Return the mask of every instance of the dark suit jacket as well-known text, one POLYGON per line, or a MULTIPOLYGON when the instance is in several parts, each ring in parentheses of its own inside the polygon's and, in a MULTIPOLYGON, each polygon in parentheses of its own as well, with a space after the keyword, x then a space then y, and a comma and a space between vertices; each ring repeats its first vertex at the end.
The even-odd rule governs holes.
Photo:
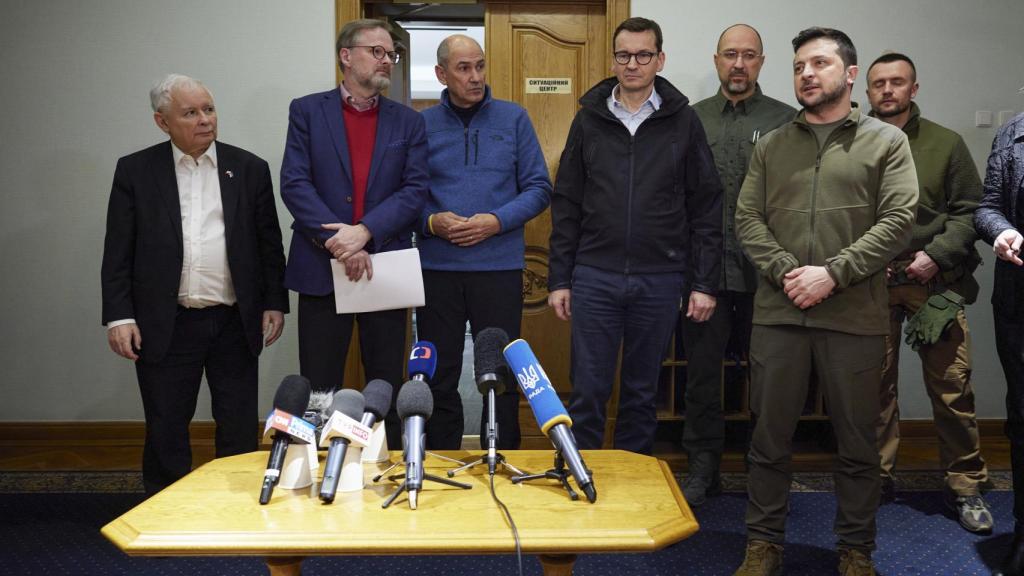
MULTIPOLYGON (((295 99, 290 105, 288 134, 281 172, 281 197, 294 217, 293 230, 285 282, 287 288, 308 295, 326 295, 333 291, 330 265, 331 255, 322 245, 335 233, 320 227, 327 222, 353 224, 352 170, 339 88, 295 99)), ((424 119, 418 112, 381 96, 375 143, 367 185, 362 223, 371 231, 372 238, 365 248, 371 253, 410 248, 414 220, 418 219, 426 201, 429 183, 426 136, 424 119)))
MULTIPOLYGON (((985 242, 992 244, 998 235, 1008 229, 1024 230, 1024 218, 1020 217, 1024 200, 1024 114, 1020 114, 1001 128, 995 137, 988 161, 984 187, 984 196, 974 216, 976 230, 985 242)), ((1024 269, 1004 260, 996 259, 992 303, 998 313, 1014 321, 1024 321, 1024 269)))
MULTIPOLYGON (((183 261, 182 228, 178 191, 170 140, 118 159, 109 203, 101 277, 103 302, 102 323, 135 317, 142 336, 141 359, 154 362, 163 358, 171 341, 177 310, 177 298, 183 261)), ((224 213, 228 263, 247 340, 254 355, 262 350, 261 320, 264 310, 289 311, 288 295, 283 283, 285 262, 269 167, 261 158, 239 148, 217 141, 218 172, 224 213)))

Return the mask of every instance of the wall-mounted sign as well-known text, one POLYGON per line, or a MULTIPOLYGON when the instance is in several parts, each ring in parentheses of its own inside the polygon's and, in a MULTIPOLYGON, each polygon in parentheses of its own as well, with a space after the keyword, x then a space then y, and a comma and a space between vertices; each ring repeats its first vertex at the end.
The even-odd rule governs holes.
POLYGON ((526 78, 526 94, 533 94, 542 93, 547 94, 571 94, 571 78, 526 78))

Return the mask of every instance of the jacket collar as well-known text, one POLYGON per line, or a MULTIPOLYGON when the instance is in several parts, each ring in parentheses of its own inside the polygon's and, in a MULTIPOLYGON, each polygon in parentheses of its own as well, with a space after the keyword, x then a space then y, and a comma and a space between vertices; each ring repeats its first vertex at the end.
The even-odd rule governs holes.
MULTIPOLYGON (((451 103, 449 95, 449 88, 445 88, 441 93, 440 104, 452 110, 456 106, 451 103)), ((485 83, 484 90, 484 96, 481 102, 481 108, 487 105, 492 99, 490 86, 485 83)))
MULTIPOLYGON (((851 102, 851 110, 840 126, 845 127, 859 124, 862 120, 862 116, 858 102, 851 102)), ((792 122, 809 129, 810 123, 805 119, 806 109, 801 109, 792 122)))
MULTIPOLYGON (((615 86, 619 84, 617 77, 610 77, 598 83, 584 94, 579 100, 582 107, 613 117, 607 106, 607 100, 615 86)), ((660 76, 656 76, 654 87, 663 101, 661 106, 652 116, 662 116, 674 113, 688 104, 689 99, 667 80, 660 76)))

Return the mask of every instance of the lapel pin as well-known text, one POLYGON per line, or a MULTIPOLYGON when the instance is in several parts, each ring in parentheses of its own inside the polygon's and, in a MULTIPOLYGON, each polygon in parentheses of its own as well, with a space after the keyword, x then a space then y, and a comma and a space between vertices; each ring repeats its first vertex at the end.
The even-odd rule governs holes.
POLYGON ((229 170, 228 170, 224 172, 229 179, 233 178, 233 172, 229 170))

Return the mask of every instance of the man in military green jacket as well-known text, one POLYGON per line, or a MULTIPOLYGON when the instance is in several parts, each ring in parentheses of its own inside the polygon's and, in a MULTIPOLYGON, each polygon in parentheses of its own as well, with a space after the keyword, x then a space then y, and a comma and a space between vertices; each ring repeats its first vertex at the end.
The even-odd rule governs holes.
POLYGON ((717 304, 711 319, 699 323, 683 317, 683 340, 687 365, 683 443, 688 455, 688 473, 683 485, 683 493, 692 508, 705 502, 706 496, 720 493, 719 466, 723 449, 724 427, 721 399, 722 364, 731 334, 736 334, 736 360, 747 358, 754 294, 757 287, 757 272, 743 253, 734 232, 735 207, 755 143, 762 136, 794 118, 796 110, 787 104, 763 95, 757 81, 765 58, 761 37, 757 30, 747 24, 734 24, 721 34, 713 57, 721 86, 716 94, 695 104, 694 108, 704 127, 723 186, 722 219, 724 246, 722 273, 718 285, 717 304))
POLYGON ((851 90, 858 72, 856 51, 848 35, 832 28, 809 28, 794 37, 793 79, 796 96, 803 108, 794 121, 773 131, 756 144, 736 209, 736 234, 761 276, 755 298, 751 346, 751 409, 757 419, 748 456, 747 550, 737 574, 767 576, 781 573, 790 482, 792 437, 804 407, 812 368, 826 399, 838 447, 836 478, 837 511, 834 525, 839 547, 839 573, 845 576, 872 576, 880 483, 876 430, 879 408, 877 392, 888 325, 885 268, 910 240, 918 192, 914 163, 906 136, 897 128, 863 114, 851 103, 851 90))
POLYGON ((867 94, 872 110, 871 115, 902 129, 908 137, 919 183, 919 202, 910 245, 888 265, 890 324, 880 395, 881 416, 878 428, 878 447, 881 458, 883 499, 891 499, 894 487, 893 475, 899 443, 899 415, 897 391, 902 324, 908 318, 906 340, 920 356, 925 384, 932 403, 935 426, 940 441, 939 456, 946 473, 947 503, 965 529, 974 532, 990 532, 994 522, 979 489, 988 480, 986 465, 981 455, 971 380, 971 358, 968 331, 963 306, 974 302, 980 289, 972 274, 981 259, 974 247, 976 238, 972 217, 982 197, 982 183, 968 149, 960 135, 922 117, 914 99, 918 90, 916 67, 908 56, 890 52, 877 58, 868 70, 867 94))

